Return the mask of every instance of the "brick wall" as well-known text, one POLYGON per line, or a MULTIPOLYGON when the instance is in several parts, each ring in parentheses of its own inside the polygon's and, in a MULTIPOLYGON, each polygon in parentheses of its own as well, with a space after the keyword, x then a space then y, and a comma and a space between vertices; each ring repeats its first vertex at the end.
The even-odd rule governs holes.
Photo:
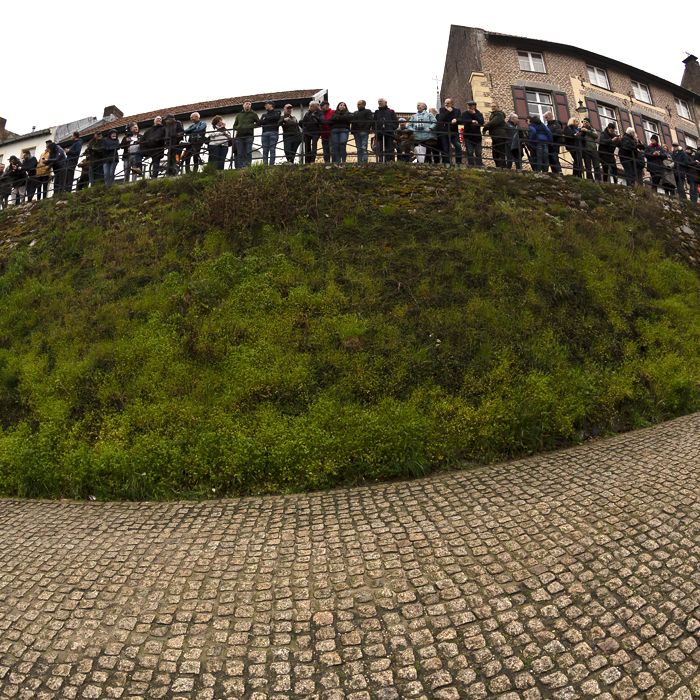
POLYGON ((454 104, 462 110, 466 109, 466 103, 473 98, 472 88, 469 81, 471 72, 481 72, 481 52, 485 43, 483 30, 453 25, 451 27, 447 53, 440 94, 442 104, 448 96, 454 100, 454 104))

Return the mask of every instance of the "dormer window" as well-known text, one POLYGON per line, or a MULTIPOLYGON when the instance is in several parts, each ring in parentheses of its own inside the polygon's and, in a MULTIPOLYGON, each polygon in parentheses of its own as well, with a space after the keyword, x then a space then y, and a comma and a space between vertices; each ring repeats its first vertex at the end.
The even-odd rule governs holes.
POLYGON ((525 71, 542 73, 546 73, 545 65, 542 53, 537 53, 526 51, 518 51, 519 66, 521 71, 525 71))

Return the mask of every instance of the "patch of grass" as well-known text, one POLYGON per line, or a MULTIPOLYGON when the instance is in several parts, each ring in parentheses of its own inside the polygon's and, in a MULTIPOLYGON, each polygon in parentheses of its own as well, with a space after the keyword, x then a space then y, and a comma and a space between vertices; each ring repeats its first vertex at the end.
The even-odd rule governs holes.
POLYGON ((98 188, 37 207, 20 223, 11 212, 0 212, 0 230, 40 237, 35 248, 23 247, 0 259, 0 493, 10 496, 133 499, 160 499, 296 491, 385 479, 408 478, 477 461, 493 461, 570 444, 605 431, 635 428, 700 408, 700 286, 697 276, 664 244, 666 214, 656 199, 580 181, 559 182, 493 173, 412 168, 398 165, 379 168, 254 168, 242 173, 205 173, 122 188, 98 188), (612 200, 615 205, 582 211, 563 195, 570 190, 593 202, 612 200))

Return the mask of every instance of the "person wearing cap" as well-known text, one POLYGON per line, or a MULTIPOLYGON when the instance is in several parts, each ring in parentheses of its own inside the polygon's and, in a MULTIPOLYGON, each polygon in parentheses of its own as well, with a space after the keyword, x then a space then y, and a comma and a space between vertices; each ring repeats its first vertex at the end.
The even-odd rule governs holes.
POLYGON ((288 163, 294 163, 296 153, 302 141, 301 130, 298 120, 293 116, 292 112, 293 106, 289 103, 284 106, 282 115, 280 116, 279 123, 282 129, 283 139, 283 146, 286 159, 288 163))
POLYGON ((357 101, 357 110, 353 114, 351 129, 355 142, 358 163, 368 163, 368 152, 367 148, 369 135, 373 125, 373 114, 371 110, 367 108, 365 99, 357 101))
POLYGON ((186 172, 190 172, 190 162, 193 161, 194 167, 194 171, 198 172, 201 161, 200 151, 205 141, 207 126, 203 120, 201 120, 199 112, 193 112, 190 116, 191 125, 184 130, 184 135, 189 138, 183 154, 183 159, 186 172))
POLYGON ((582 121, 579 134, 580 134, 583 148, 582 152, 583 162, 587 179, 591 180, 602 181, 601 175, 600 162, 597 143, 599 139, 599 135, 597 130, 593 128, 591 121, 589 117, 585 117, 582 121))
POLYGON ((49 154, 48 158, 43 158, 43 164, 51 167, 54 174, 54 194, 59 194, 63 192, 65 188, 65 177, 67 162, 66 154, 63 148, 49 139, 46 143, 49 154))
MULTIPOLYGON (((165 133, 165 126, 163 125, 161 116, 156 116, 152 126, 144 133, 141 144, 142 158, 151 158, 150 177, 154 179, 158 177, 160 170, 160 164, 164 155, 165 133)), ((92 156, 90 161, 92 169, 92 156)))
POLYGON ((467 111, 462 113, 457 122, 464 125, 463 133, 464 145, 467 157, 467 161, 469 165, 483 166, 482 153, 482 139, 481 128, 484 124, 484 118, 482 113, 476 108, 477 104, 473 99, 467 103, 467 111))
POLYGON ((395 140, 395 133, 399 126, 399 122, 394 110, 388 107, 387 101, 383 98, 378 98, 378 108, 374 113, 374 123, 376 142, 377 162, 394 162, 395 140))
POLYGON ((167 158, 167 175, 176 175, 179 173, 180 157, 182 150, 180 144, 184 138, 184 128, 181 122, 175 118, 174 114, 167 114, 164 121, 165 127, 165 145, 168 149, 167 158))
POLYGON ((257 113, 252 110, 252 104, 249 100, 243 103, 243 111, 237 114, 234 121, 233 127, 236 131, 235 146, 236 144, 235 163, 236 169, 250 167, 252 164, 252 152, 254 137, 254 130, 260 123, 257 113))
POLYGON ((279 138, 279 124, 281 116, 280 110, 276 109, 273 101, 268 100, 265 104, 265 112, 261 115, 259 120, 262 127, 261 143, 263 152, 263 161, 265 165, 274 165, 276 158, 276 149, 279 138))

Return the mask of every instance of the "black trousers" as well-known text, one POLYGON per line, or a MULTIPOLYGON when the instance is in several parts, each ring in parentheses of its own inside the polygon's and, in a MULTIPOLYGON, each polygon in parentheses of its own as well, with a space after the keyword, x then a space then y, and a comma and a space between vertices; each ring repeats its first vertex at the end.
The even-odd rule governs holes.
POLYGON ((395 143, 393 134, 379 132, 376 135, 376 153, 378 162, 395 162, 395 143))
POLYGON ((319 135, 315 134, 304 134, 303 138, 304 144, 304 162, 308 164, 315 162, 317 156, 319 135))

